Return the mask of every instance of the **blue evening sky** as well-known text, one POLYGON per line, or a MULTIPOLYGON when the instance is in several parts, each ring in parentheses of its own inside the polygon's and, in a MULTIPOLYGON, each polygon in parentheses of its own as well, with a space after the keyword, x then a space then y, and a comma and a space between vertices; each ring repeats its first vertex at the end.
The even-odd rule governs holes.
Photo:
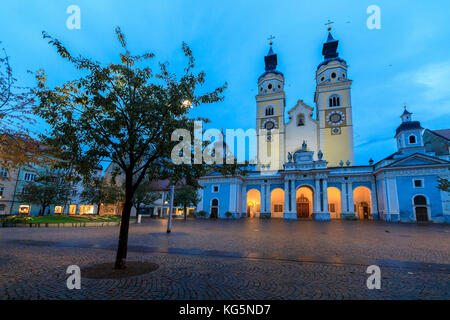
POLYGON ((402 106, 406 103, 415 120, 421 121, 424 128, 435 129, 450 128, 450 38, 450 1, 383 1, 379 0, 327 1, 322 0, 308 1, 190 0, 113 1, 99 0, 29 0, 25 1, 9 1, 3 5, 0 12, 1 46, 7 50, 16 75, 22 85, 33 85, 35 80, 25 71, 45 68, 51 84, 58 84, 77 76, 71 65, 60 58, 41 36, 43 30, 60 39, 73 53, 86 55, 100 61, 116 60, 120 48, 114 34, 114 26, 120 26, 126 35, 130 49, 135 53, 154 52, 157 60, 171 62, 172 71, 182 71, 185 61, 180 48, 183 40, 190 45, 196 58, 198 70, 204 70, 207 75, 207 88, 212 89, 228 81, 224 102, 199 107, 193 114, 211 119, 212 128, 254 128, 255 124, 257 78, 264 70, 264 56, 268 50, 268 35, 275 35, 274 50, 278 55, 278 69, 284 73, 286 81, 287 112, 300 98, 313 107, 314 77, 317 65, 322 61, 321 48, 327 36, 325 24, 329 18, 334 22, 332 34, 339 41, 339 54, 349 65, 348 77, 353 80, 352 95, 356 164, 366 164, 370 157, 377 161, 395 151, 394 130, 399 125, 402 106), (81 30, 66 29, 66 8, 73 4, 81 7, 81 30), (378 5, 381 9, 381 30, 369 30, 366 25, 367 16, 366 10, 369 5, 378 5))

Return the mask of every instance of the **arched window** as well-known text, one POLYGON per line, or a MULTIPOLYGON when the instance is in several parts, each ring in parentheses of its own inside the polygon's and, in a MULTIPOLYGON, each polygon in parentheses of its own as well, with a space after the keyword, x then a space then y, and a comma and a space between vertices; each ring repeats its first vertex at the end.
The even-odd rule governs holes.
POLYGON ((297 126, 304 126, 305 124, 305 118, 304 114, 299 114, 297 118, 297 126))
POLYGON ((427 201, 425 197, 421 195, 417 195, 419 196, 414 197, 414 204, 417 205, 426 205, 427 203, 427 201))
POLYGON ((415 144, 416 142, 416 137, 414 135, 410 135, 412 136, 409 136, 409 143, 411 144, 415 144))
POLYGON ((211 206, 216 207, 218 207, 219 203, 218 199, 213 199, 211 205, 211 206))
POLYGON ((333 95, 329 97, 329 106, 331 107, 335 107, 340 106, 340 97, 337 95, 333 95))
POLYGON ((265 115, 268 116, 274 115, 274 108, 272 106, 268 106, 265 111, 265 115))

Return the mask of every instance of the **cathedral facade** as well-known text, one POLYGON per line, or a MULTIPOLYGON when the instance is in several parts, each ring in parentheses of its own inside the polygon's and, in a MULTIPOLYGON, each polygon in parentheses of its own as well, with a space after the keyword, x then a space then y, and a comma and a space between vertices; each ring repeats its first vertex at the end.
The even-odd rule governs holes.
POLYGON ((409 222, 423 221, 450 223, 450 194, 437 188, 439 178, 449 178, 450 162, 449 148, 450 130, 424 130, 418 121, 413 121, 412 116, 405 108, 394 136, 397 142, 397 152, 375 163, 371 161, 368 165, 354 165, 354 152, 351 92, 352 81, 348 77, 348 67, 346 61, 340 57, 337 50, 339 42, 329 33, 322 51, 324 59, 318 66, 315 73, 316 89, 314 95, 314 108, 300 100, 287 114, 289 121, 285 121, 285 107, 284 74, 277 70, 277 56, 271 47, 265 59, 265 71, 258 79, 258 92, 256 99, 257 163, 247 176, 229 177, 213 174, 199 179, 203 188, 199 191, 201 200, 196 212, 204 211, 209 218, 268 218, 329 220, 334 219, 368 219, 409 222))

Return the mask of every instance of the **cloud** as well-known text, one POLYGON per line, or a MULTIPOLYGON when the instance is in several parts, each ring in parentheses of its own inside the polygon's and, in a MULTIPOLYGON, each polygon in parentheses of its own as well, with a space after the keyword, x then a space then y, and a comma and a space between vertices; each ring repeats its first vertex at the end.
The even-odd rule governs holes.
POLYGON ((450 96, 450 91, 448 85, 448 79, 450 79, 450 60, 444 62, 434 63, 419 67, 417 70, 401 73, 396 79, 397 81, 407 85, 411 85, 418 89, 417 93, 421 94, 421 98, 428 102, 434 102, 449 98, 450 96))

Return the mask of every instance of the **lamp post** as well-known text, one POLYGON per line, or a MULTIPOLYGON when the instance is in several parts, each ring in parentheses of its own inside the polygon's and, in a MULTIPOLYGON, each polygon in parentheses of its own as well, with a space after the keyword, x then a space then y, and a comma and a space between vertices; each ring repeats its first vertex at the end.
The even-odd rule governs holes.
POLYGON ((172 214, 173 208, 174 190, 174 185, 171 185, 171 191, 170 198, 169 211, 168 220, 167 229, 167 233, 169 233, 171 232, 172 214))

